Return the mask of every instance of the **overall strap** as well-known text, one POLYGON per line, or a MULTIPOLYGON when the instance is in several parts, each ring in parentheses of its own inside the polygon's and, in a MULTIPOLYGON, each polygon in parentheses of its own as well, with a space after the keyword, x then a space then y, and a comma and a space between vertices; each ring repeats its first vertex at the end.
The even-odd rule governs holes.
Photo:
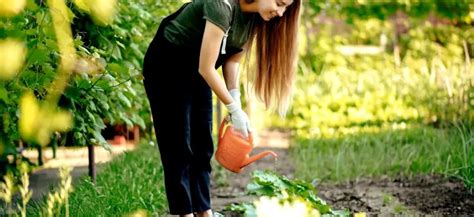
POLYGON ((226 47, 228 34, 233 24, 235 16, 235 6, 233 9, 228 1, 229 0, 223 0, 230 8, 231 6, 231 10, 232 16, 231 21, 229 27, 225 33, 224 32, 224 36, 222 40, 221 53, 222 54, 226 54, 226 47))
POLYGON ((183 11, 185 7, 191 3, 192 2, 186 2, 176 11, 173 13, 165 17, 161 22, 155 35, 155 37, 152 42, 153 44, 155 40, 157 40, 163 37, 163 34, 165 27, 168 23, 174 19, 183 11))

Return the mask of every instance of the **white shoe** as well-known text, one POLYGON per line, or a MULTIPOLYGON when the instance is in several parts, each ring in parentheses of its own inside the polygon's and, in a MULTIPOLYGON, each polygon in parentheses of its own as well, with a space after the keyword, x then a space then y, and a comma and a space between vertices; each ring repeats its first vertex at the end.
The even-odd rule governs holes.
POLYGON ((218 212, 213 212, 213 217, 226 217, 224 215, 218 212))

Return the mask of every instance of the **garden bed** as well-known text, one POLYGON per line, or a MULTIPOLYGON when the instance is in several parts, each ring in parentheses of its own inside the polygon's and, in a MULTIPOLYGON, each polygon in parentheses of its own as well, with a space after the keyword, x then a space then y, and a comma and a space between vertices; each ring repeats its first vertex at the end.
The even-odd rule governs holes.
POLYGON ((406 215, 410 214, 419 215, 466 216, 474 214, 474 196, 464 185, 461 180, 447 178, 437 175, 418 175, 413 177, 382 178, 366 179, 336 184, 329 183, 321 185, 317 187, 320 191, 319 196, 324 199, 336 209, 348 208, 352 211, 363 211, 372 214, 401 214, 406 215))
MULTIPOLYGON (((474 213, 474 195, 466 188, 461 180, 452 178, 445 178, 439 175, 417 175, 412 177, 402 176, 397 177, 361 178, 355 181, 339 182, 332 181, 316 184, 318 195, 336 210, 347 209, 353 213, 360 212, 376 215, 458 215, 469 215, 474 213)), ((212 191, 214 208, 228 216, 242 216, 237 213, 223 210, 227 205, 239 202, 249 202, 256 198, 244 194, 245 188, 250 181, 250 171, 269 169, 292 179, 294 168, 287 149, 270 148, 281 157, 276 162, 268 158, 263 159, 247 167, 242 174, 227 174, 228 185, 214 186, 212 191)), ((255 148, 256 153, 268 148, 255 148)))

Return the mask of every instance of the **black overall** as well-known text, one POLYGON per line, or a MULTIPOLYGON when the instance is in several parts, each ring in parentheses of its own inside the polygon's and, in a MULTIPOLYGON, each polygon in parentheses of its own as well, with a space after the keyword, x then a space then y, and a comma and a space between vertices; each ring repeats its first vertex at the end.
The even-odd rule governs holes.
MULTIPOLYGON (((143 73, 145 78, 144 82, 145 88, 151 107, 155 131, 164 171, 165 184, 170 214, 177 215, 204 211, 211 208, 210 197, 210 178, 211 168, 210 161, 214 151, 212 136, 212 95, 210 87, 198 72, 200 47, 192 48, 184 48, 176 46, 165 39, 163 35, 164 27, 179 14, 186 4, 176 12, 165 18, 161 23, 156 34, 147 51, 144 61, 143 73)), ((225 55, 220 54, 216 64, 216 68, 220 67, 226 58, 242 50, 239 48, 228 48, 225 55)))

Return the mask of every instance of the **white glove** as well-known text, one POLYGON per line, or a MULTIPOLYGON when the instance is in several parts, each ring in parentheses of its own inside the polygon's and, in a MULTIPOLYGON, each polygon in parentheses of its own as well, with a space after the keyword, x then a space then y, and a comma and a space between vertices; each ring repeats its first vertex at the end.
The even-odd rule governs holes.
POLYGON ((236 102, 241 108, 241 98, 240 100, 241 94, 239 89, 232 89, 230 90, 229 91, 229 92, 232 97, 235 103, 236 102))
POLYGON ((250 125, 249 120, 247 115, 242 109, 239 103, 235 101, 233 101, 233 102, 227 105, 226 106, 230 113, 231 120, 234 130, 236 130, 240 132, 246 139, 248 138, 248 134, 251 133, 250 125))

